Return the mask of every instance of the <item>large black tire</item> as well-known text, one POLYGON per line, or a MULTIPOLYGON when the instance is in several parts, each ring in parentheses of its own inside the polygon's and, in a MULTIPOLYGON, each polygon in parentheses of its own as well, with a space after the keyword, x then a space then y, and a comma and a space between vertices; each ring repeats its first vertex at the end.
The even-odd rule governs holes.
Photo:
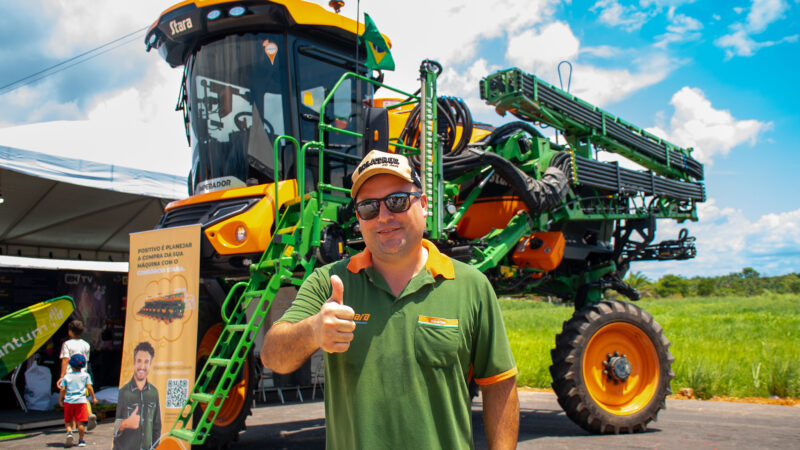
MULTIPOLYGON (((248 355, 216 419, 203 445, 194 445, 192 449, 218 449, 227 448, 230 443, 238 440, 239 432, 246 428, 245 423, 246 419, 251 413, 254 391, 259 378, 258 373, 258 367, 252 349, 248 355)), ((214 312, 208 309, 216 306, 211 303, 207 304, 201 303, 201 310, 205 305, 210 305, 205 311, 201 311, 198 331, 197 374, 198 376, 221 333, 223 326, 222 322, 213 323, 215 318, 219 320, 218 309, 215 317, 214 312)), ((200 418, 203 412, 200 407, 195 412, 195 425, 200 418)))
POLYGON ((666 408, 665 398, 671 393, 670 382, 674 376, 670 366, 674 360, 668 348, 670 343, 663 335, 662 329, 649 313, 630 303, 617 301, 603 301, 577 310, 572 318, 564 323, 562 331, 556 338, 556 348, 551 351, 553 364, 550 368, 553 388, 560 404, 570 419, 589 432, 602 434, 643 432, 649 422, 656 420, 659 410, 666 408))

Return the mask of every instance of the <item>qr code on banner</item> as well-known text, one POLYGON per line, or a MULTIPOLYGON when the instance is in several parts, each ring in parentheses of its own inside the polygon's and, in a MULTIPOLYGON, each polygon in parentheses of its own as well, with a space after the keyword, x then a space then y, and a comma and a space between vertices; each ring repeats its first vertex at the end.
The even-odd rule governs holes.
POLYGON ((182 408, 184 405, 188 397, 189 383, 189 379, 167 379, 166 402, 166 408, 182 408))

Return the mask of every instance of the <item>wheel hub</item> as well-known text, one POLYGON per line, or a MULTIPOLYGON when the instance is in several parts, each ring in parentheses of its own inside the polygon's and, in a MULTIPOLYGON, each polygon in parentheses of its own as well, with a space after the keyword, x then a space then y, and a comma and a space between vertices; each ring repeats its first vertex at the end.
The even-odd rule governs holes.
POLYGON ((608 381, 613 381, 615 385, 626 381, 632 372, 632 367, 625 354, 620 355, 620 353, 615 351, 614 354, 607 354, 606 360, 602 362, 604 367, 603 374, 608 376, 608 381))

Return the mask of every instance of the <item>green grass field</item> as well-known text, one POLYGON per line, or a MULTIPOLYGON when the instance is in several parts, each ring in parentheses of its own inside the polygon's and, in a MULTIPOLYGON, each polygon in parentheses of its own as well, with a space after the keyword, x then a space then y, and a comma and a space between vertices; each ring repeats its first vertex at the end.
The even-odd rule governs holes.
MULTIPOLYGON (((749 397, 800 397, 800 295, 764 295, 752 297, 691 298, 643 300, 635 303, 650 313, 664 329, 664 334, 671 343, 670 349, 675 359, 673 366, 675 378, 672 382, 673 393, 684 387, 694 388, 696 397, 707 398, 714 396, 749 397)), ((555 346, 555 335, 561 331, 562 323, 572 316, 573 306, 529 300, 508 299, 502 298, 501 303, 508 335, 519 369, 517 381, 520 386, 539 387, 550 387, 550 350, 555 346)))

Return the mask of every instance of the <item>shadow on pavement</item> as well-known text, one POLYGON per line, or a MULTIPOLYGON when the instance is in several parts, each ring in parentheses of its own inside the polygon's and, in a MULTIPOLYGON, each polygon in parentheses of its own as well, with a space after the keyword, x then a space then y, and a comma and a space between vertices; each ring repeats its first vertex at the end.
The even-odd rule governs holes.
POLYGON ((266 448, 275 449, 325 449, 325 421, 321 419, 293 421, 261 425, 248 425, 247 431, 241 435, 239 441, 230 447, 244 449, 255 448, 262 449, 266 448))

